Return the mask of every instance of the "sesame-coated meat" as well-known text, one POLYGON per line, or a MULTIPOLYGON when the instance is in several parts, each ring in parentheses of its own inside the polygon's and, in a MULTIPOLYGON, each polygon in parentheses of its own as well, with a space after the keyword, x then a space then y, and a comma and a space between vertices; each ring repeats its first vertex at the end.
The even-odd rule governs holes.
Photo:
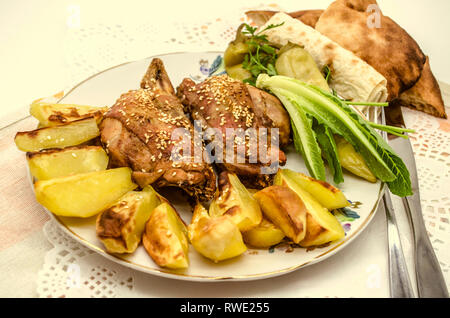
POLYGON ((257 132, 259 143, 260 128, 268 128, 267 144, 271 144, 272 137, 270 128, 278 128, 279 146, 288 145, 290 136, 290 125, 289 116, 277 98, 261 90, 225 75, 210 77, 198 84, 187 78, 183 80, 177 90, 177 94, 180 98, 187 112, 191 113, 191 119, 201 121, 203 129, 212 128, 219 130, 224 145, 230 143, 234 144, 233 150, 236 154, 231 161, 226 159, 230 148, 224 147, 223 152, 224 162, 218 166, 223 170, 227 170, 249 180, 246 184, 253 187, 261 187, 266 185, 270 177, 261 174, 261 166, 269 166, 272 162, 265 160, 250 161, 252 157, 261 158, 266 155, 272 158, 277 158, 280 165, 284 164, 286 160, 285 154, 277 146, 265 148, 251 143, 248 134, 244 138, 238 134, 232 135, 227 135, 227 131, 231 129, 238 132, 241 130, 248 131, 252 129, 257 132), (244 151, 239 152, 240 145, 244 151), (269 156, 274 153, 278 156, 269 156))
POLYGON ((211 165, 205 162, 194 163, 192 151, 188 153, 182 153, 175 163, 172 153, 175 149, 182 148, 184 143, 192 143, 190 149, 193 149, 193 141, 191 137, 193 132, 193 126, 189 119, 184 113, 183 106, 177 97, 161 60, 154 58, 151 63, 141 83, 141 88, 129 91, 121 95, 105 116, 101 126, 101 139, 107 150, 110 157, 110 164, 115 167, 128 166, 133 169, 133 178, 142 187, 150 184, 156 187, 174 186, 183 188, 187 193, 202 201, 211 199, 215 191, 216 183, 215 175, 211 165), (173 132, 181 127, 183 134, 177 138, 173 139, 173 132))

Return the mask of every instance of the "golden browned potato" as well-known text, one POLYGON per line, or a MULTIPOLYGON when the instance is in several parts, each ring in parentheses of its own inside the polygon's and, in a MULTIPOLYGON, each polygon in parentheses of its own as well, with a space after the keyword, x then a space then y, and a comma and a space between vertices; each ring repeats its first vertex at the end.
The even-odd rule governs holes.
POLYGON ((94 117, 99 124, 102 119, 104 114, 108 109, 108 107, 97 107, 84 105, 68 104, 59 104, 38 102, 30 105, 30 114, 38 120, 41 127, 55 126, 78 120, 89 117, 94 117))
POLYGON ((196 251, 205 257, 215 262, 221 261, 235 257, 244 253, 247 249, 246 245, 244 244, 242 236, 236 224, 232 221, 230 216, 226 215, 215 217, 211 217, 206 210, 201 204, 197 204, 195 208, 191 223, 188 227, 189 239, 196 251))
POLYGON ((131 169, 124 167, 113 169, 87 173, 38 181, 34 184, 35 192, 37 201, 54 214, 63 216, 74 217, 90 217, 97 214, 111 206, 113 203, 126 193, 138 187, 131 179, 131 169))
POLYGON ((374 183, 378 180, 368 167, 364 159, 361 154, 357 153, 352 145, 343 138, 339 136, 335 136, 337 150, 340 162, 342 167, 355 175, 360 177, 370 182, 374 183))
POLYGON ((179 216, 175 209, 169 203, 165 202, 154 209, 146 225, 142 240, 146 251, 157 265, 173 269, 186 269, 189 265, 188 253, 189 245, 187 235, 187 230, 184 223, 179 216))
POLYGON ((263 212, 265 217, 281 229, 286 236, 291 239, 294 243, 298 243, 303 240, 306 234, 306 217, 307 211, 305 205, 298 195, 294 191, 289 188, 284 186, 275 185, 266 188, 253 195, 255 196, 263 212))
POLYGON ((294 179, 287 175, 280 169, 275 177, 274 183, 277 185, 282 185, 291 188, 300 197, 304 204, 307 212, 306 233, 305 238, 298 244, 305 247, 322 245, 334 241, 341 239, 345 236, 345 233, 342 226, 333 214, 332 214, 324 207, 310 194, 301 187, 294 179))
POLYGON ((351 205, 350 204, 342 192, 342 191, 337 188, 326 182, 309 177, 302 173, 297 172, 287 169, 282 169, 281 174, 284 174, 299 184, 299 186, 309 193, 322 205, 330 211, 336 209, 343 208, 351 205))
POLYGON ((229 215, 233 221, 239 227, 240 231, 247 231, 257 226, 262 221, 262 215, 260 207, 258 203, 251 193, 246 188, 235 174, 224 171, 219 175, 218 184, 218 191, 213 201, 210 206, 209 212, 212 217, 217 217, 223 215, 229 215))
POLYGON ((248 231, 242 233, 243 238, 245 243, 253 247, 260 248, 268 248, 275 245, 279 243, 284 239, 285 235, 283 231, 265 218, 264 216, 261 223, 256 227, 248 231))
POLYGON ((194 234, 194 230, 198 227, 198 223, 200 219, 205 218, 210 219, 211 217, 207 210, 202 204, 197 202, 197 204, 195 205, 191 221, 187 228, 188 230, 188 236, 190 241, 194 234))
POLYGON ((98 215, 96 222, 96 231, 97 235, 104 245, 108 252, 113 253, 133 253, 136 249, 141 241, 143 231, 151 213, 161 202, 155 190, 151 186, 147 186, 141 191, 130 191, 123 196, 113 205, 98 215))
MULTIPOLYGON (((283 231, 276 226, 271 222, 266 219, 263 214, 261 223, 256 227, 248 231, 242 233, 245 243, 258 248, 265 248, 270 247, 279 243, 284 239, 285 235, 283 231)), ((249 188, 248 190, 250 194, 253 195, 261 190, 249 188)))
POLYGON ((23 132, 18 132, 15 137, 15 143, 19 150, 29 152, 33 152, 51 148, 62 148, 79 145, 100 135, 100 133, 95 118, 91 117, 58 126, 42 128, 31 131, 23 132))
POLYGON ((27 159, 31 174, 38 180, 46 180, 58 177, 67 176, 75 174, 107 170, 109 158, 103 148, 99 146, 75 146, 62 149, 55 149, 38 152, 27 152, 27 159))

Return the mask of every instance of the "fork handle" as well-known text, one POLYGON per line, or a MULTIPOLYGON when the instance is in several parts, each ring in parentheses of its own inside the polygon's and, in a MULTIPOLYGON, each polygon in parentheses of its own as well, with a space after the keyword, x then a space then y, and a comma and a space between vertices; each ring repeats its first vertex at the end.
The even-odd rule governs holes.
POLYGON ((400 237, 397 225, 392 202, 390 195, 387 189, 383 197, 383 202, 385 207, 388 229, 389 259, 389 269, 390 289, 391 297, 396 298, 415 298, 403 253, 400 237))
POLYGON ((415 264, 417 283, 418 295, 422 298, 448 298, 449 296, 443 275, 440 266, 429 238, 427 232, 423 219, 420 206, 420 198, 417 192, 417 194, 411 197, 403 198, 403 200, 405 207, 409 212, 410 221, 412 226, 414 238, 415 252, 415 264))

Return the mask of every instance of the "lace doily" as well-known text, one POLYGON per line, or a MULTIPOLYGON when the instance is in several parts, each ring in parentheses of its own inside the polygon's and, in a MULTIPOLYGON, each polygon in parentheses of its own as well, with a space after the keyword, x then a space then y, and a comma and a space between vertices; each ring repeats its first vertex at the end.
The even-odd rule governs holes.
MULTIPOLYGON (((253 8, 242 8, 238 11, 228 13, 229 18, 214 19, 205 23, 197 23, 186 25, 176 21, 167 24, 163 30, 156 24, 139 24, 132 26, 95 24, 79 28, 70 29, 67 33, 64 46, 67 70, 67 78, 64 91, 88 77, 110 67, 129 61, 136 60, 158 54, 170 52, 195 51, 211 51, 224 50, 229 42, 234 39, 236 27, 245 20, 241 13, 253 8)), ((37 291, 40 297, 125 297, 132 294, 135 284, 135 278, 132 270, 114 263, 84 247, 61 230, 53 221, 49 221, 44 228, 45 234, 54 247, 47 254, 37 282, 37 291)), ((450 180, 450 154, 446 152, 450 147, 450 131, 443 129, 435 118, 409 110, 406 110, 405 119, 409 128, 415 129, 418 133, 412 138, 414 150, 416 154, 424 216, 429 233, 450 289, 450 252, 446 246, 450 240, 450 195, 444 191, 436 191, 436 189, 445 189, 450 180)), ((258 6, 258 9, 278 9, 273 6, 267 7, 258 6)))
POLYGON ((202 23, 191 22, 187 25, 179 21, 165 23, 163 27, 156 24, 116 25, 112 26, 99 24, 78 28, 69 29, 66 36, 64 48, 65 52, 67 71, 67 88, 107 68, 129 61, 137 60, 163 53, 192 51, 196 52, 207 51, 223 51, 234 38, 237 27, 243 22, 249 22, 242 15, 248 8, 244 8, 238 11, 227 13, 230 18, 219 18, 202 23))
POLYGON ((77 242, 61 230, 54 221, 48 221, 44 227, 44 232, 48 239, 55 247, 46 254, 43 267, 38 274, 37 289, 39 297, 125 297, 132 294, 135 279, 133 273, 133 271, 108 260, 102 256, 85 247, 77 242))
POLYGON ((430 239, 435 250, 445 277, 448 287, 450 287, 450 252, 447 245, 450 241, 450 192, 445 190, 450 182, 450 128, 446 122, 425 114, 418 113, 412 110, 403 108, 405 123, 407 127, 415 130, 416 134, 411 134, 411 141, 416 160, 423 213, 424 218, 430 239))

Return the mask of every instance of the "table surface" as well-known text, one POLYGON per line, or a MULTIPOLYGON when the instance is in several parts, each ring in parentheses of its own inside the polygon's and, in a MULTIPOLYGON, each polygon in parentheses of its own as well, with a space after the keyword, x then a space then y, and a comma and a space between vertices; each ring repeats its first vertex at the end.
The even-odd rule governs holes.
MULTIPOLYGON (((29 196, 31 191, 26 180, 26 163, 22 153, 14 149, 12 141, 15 133, 20 130, 32 129, 35 122, 21 119, 27 116, 30 102, 44 96, 48 96, 74 85, 74 79, 81 79, 89 74, 76 73, 72 60, 74 50, 82 50, 80 39, 73 36, 74 32, 80 35, 80 30, 101 27, 106 30, 119 26, 123 29, 136 29, 142 26, 157 26, 162 39, 174 23, 181 26, 214 19, 247 8, 272 5, 273 1, 250 1, 244 4, 240 1, 230 0, 225 2, 209 1, 165 1, 152 4, 147 1, 130 1, 117 3, 108 1, 37 0, 29 1, 0 2, 0 64, 3 75, 0 80, 2 91, 2 103, 0 107, 0 147, 2 154, 0 193, 1 210, 0 223, 0 297, 37 297, 36 284, 37 274, 45 261, 45 255, 52 247, 42 231, 43 225, 48 221, 48 217, 36 202, 24 202, 23 198, 29 196)), ((345 249, 334 256, 320 263, 280 277, 251 282, 206 284, 182 282, 135 273, 134 295, 157 297, 303 297, 311 296, 366 297, 389 297, 388 284, 386 221, 383 213, 378 213, 364 232, 345 249), (365 258, 359 256, 364 251, 365 258)), ((450 28, 450 20, 445 16, 450 10, 450 2, 446 0, 422 1, 400 0, 395 1, 379 0, 379 4, 384 14, 391 17, 411 34, 430 58, 432 69, 439 80, 450 84, 450 62, 446 53, 450 48, 447 32, 450 28)), ((324 8, 332 1, 304 1, 277 1, 278 6, 289 11, 304 9, 324 8)), ((405 213, 399 213, 400 232, 409 234, 402 237, 412 279, 414 283, 410 232, 405 213)), ((116 54, 110 48, 108 59, 118 65, 137 56, 148 56, 145 51, 135 55, 116 54)), ((163 48, 177 51, 175 40, 173 44, 163 48)), ((402 211, 398 200, 394 205, 402 211)), ((96 63, 82 60, 77 63, 96 63)), ((159 43, 150 43, 154 47, 158 47, 159 43)))

